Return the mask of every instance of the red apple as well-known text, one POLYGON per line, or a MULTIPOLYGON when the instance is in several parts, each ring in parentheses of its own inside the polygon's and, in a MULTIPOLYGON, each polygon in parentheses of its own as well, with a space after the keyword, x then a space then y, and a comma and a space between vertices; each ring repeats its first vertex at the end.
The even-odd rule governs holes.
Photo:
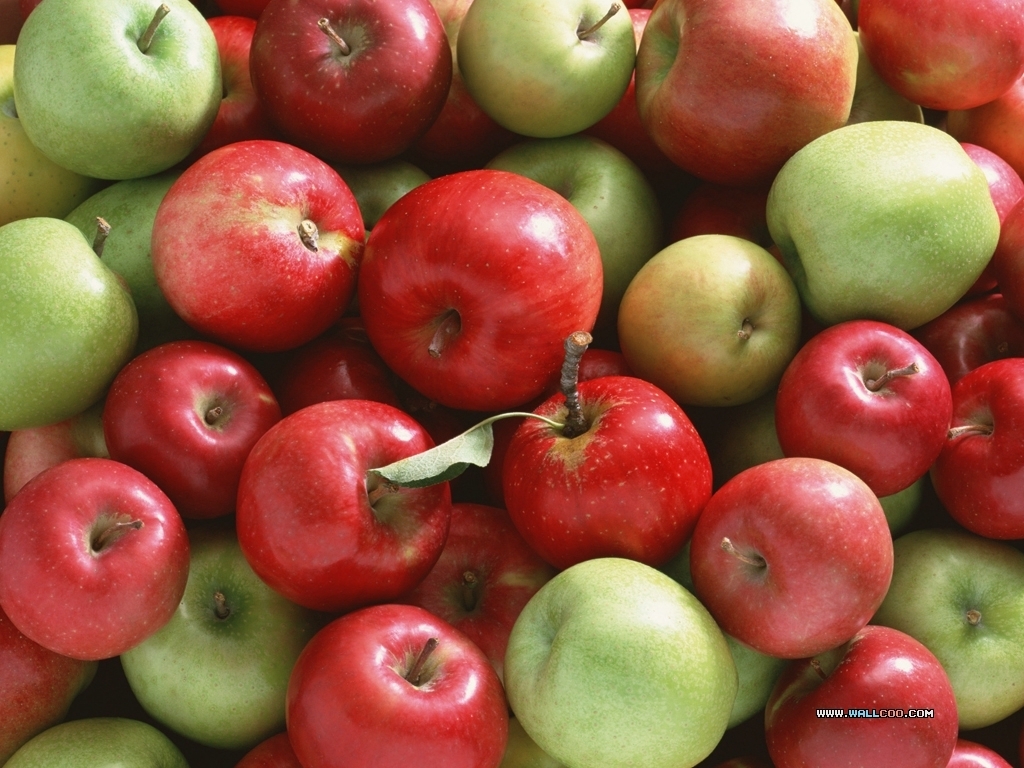
POLYGON ((82 458, 66 461, 41 473, 21 490, 0 516, 0 606, 20 632, 46 648, 75 659, 96 660, 117 656, 145 639, 171 619, 183 595, 188 574, 189 546, 183 521, 165 494, 145 476, 124 464, 105 458, 82 458))
POLYGON ((260 16, 251 46, 251 81, 266 112, 288 140, 327 161, 337 163, 373 163, 397 156, 423 134, 441 111, 452 80, 452 54, 442 21, 428 0, 271 0, 260 16))
POLYGON ((1003 222, 997 246, 991 260, 990 265, 995 279, 1010 311, 1019 319, 1024 320, 1024 198, 1010 210, 1003 222))
POLYGON ((142 353, 121 369, 109 388, 103 413, 103 429, 110 457, 135 468, 155 482, 167 494, 183 517, 208 518, 233 513, 243 463, 257 440, 281 418, 281 410, 268 384, 256 368, 235 352, 209 342, 187 340, 166 343, 142 353))
POLYGON ((313 637, 297 660, 289 683, 286 706, 289 739, 301 764, 321 768, 345 768, 371 765, 379 768, 488 768, 500 764, 507 740, 508 712, 502 685, 486 657, 465 635, 420 607, 405 605, 379 605, 352 612, 333 621, 313 637))
POLYGON ((946 768, 957 742, 958 726, 956 703, 948 676, 937 658, 923 644, 899 630, 874 625, 864 627, 847 643, 816 658, 793 661, 777 682, 765 710, 765 732, 769 753, 776 768, 847 768, 853 759, 857 764, 874 768, 946 768))
POLYGON ((213 151, 193 163, 173 183, 158 207, 152 233, 152 260, 157 282, 172 308, 195 329, 226 345, 267 352, 291 349, 313 339, 339 320, 353 294, 365 236, 362 218, 353 193, 334 169, 308 152, 280 141, 254 140, 232 143, 213 151))
POLYGON ((457 503, 452 506, 451 525, 445 546, 437 563, 420 584, 402 598, 402 602, 418 606, 443 619, 462 632, 482 650, 502 678, 505 652, 511 629, 523 607, 533 594, 555 574, 555 570, 536 554, 517 531, 505 510, 475 503, 457 503))
POLYGON ((246 753, 239 762, 235 764, 234 768, 302 768, 292 748, 287 732, 282 732, 268 738, 258 744, 246 753))
POLYGON ((783 458, 756 465, 736 475, 715 492, 699 517, 690 542, 690 568, 695 591, 725 633, 762 653, 780 658, 801 658, 816 655, 847 641, 868 622, 886 595, 893 569, 893 546, 882 505, 866 484, 849 471, 827 461, 807 458, 783 458))
POLYGON ((976 742, 962 738, 958 738, 951 759, 945 768, 1012 768, 1011 764, 996 752, 988 747, 976 742))
POLYGON ((767 187, 730 187, 704 182, 697 187, 687 196, 671 222, 669 239, 674 242, 689 237, 704 234, 725 234, 744 238, 767 248, 771 243, 771 237, 768 232, 766 219, 767 187))
POLYGON ((248 17, 257 20, 270 0, 215 0, 215 4, 224 14, 248 17))
POLYGON ((495 411, 515 407, 538 396, 561 365, 563 340, 575 330, 592 328, 600 305, 603 278, 598 244, 582 216, 562 195, 524 176, 500 170, 473 170, 443 176, 416 187, 390 207, 373 228, 368 239, 359 278, 358 303, 370 341, 391 370, 432 401, 461 410, 495 411))
POLYGON ((923 345, 906 332, 888 324, 870 320, 852 320, 829 327, 809 340, 791 361, 781 379, 776 395, 775 422, 779 443, 785 455, 811 457, 830 461, 854 472, 880 497, 900 492, 925 475, 944 444, 952 410, 949 381, 939 363, 923 345))
POLYGON ((997 155, 1009 164, 1020 176, 1024 178, 1024 84, 1023 78, 1013 83, 1009 90, 991 101, 967 110, 949 110, 946 119, 946 130, 961 143, 970 143, 984 147, 997 155))
POLYGON ((370 471, 434 446, 425 429, 403 411, 383 403, 349 399, 314 404, 285 417, 261 437, 245 462, 239 486, 236 519, 239 543, 253 570, 270 586, 294 602, 316 610, 337 612, 395 599, 407 593, 425 577, 440 556, 449 528, 451 512, 450 491, 446 482, 421 488, 397 488, 370 471))

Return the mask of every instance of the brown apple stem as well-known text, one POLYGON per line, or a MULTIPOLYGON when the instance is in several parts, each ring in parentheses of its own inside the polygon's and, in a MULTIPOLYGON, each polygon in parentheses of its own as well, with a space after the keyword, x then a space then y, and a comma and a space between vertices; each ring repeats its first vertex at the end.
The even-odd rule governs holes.
POLYGON ((379 500, 385 496, 400 492, 400 486, 390 481, 384 481, 368 492, 368 500, 371 507, 375 505, 379 500))
POLYGON ((580 40, 585 40, 599 29, 621 9, 621 5, 617 2, 613 2, 608 11, 602 18, 586 30, 578 30, 577 35, 580 40))
POLYGON ((467 571, 463 573, 462 588, 461 592, 463 608, 467 611, 472 611, 477 607, 478 598, 476 587, 478 583, 478 579, 476 575, 473 571, 467 571))
POLYGON ((92 537, 90 544, 93 552, 99 552, 115 543, 118 540, 131 531, 141 529, 144 525, 142 520, 135 520, 114 522, 104 527, 92 537))
POLYGON ((405 676, 405 679, 413 685, 418 687, 422 681, 423 668, 427 660, 436 648, 438 644, 438 639, 432 637, 427 640, 414 663, 405 676))
POLYGON ((767 564, 763 557, 757 555, 753 556, 749 556, 742 553, 736 548, 728 537, 723 537, 721 544, 721 548, 726 552, 743 562, 751 566, 759 568, 764 568, 767 564))
POLYGON ((440 358, 442 353, 449 343, 461 330, 461 318, 457 310, 453 308, 446 311, 442 316, 436 328, 428 349, 429 355, 435 359, 440 358))
POLYGON ((103 217, 96 217, 96 233, 92 243, 92 247, 97 257, 101 257, 108 237, 111 230, 110 224, 103 217))
POLYGON ((329 39, 337 45, 342 55, 347 57, 351 52, 351 48, 335 29, 331 26, 330 21, 326 18, 320 18, 317 23, 318 27, 326 34, 329 39))
POLYGON ((314 252, 318 252, 318 229, 314 222, 308 219, 303 219, 297 227, 300 240, 309 251, 314 252))
POLYGON ((809 661, 810 666, 813 668, 822 679, 825 679, 827 676, 820 662, 815 658, 811 658, 809 661))
POLYGON ((981 622, 982 616, 980 612, 975 609, 967 610, 966 616, 967 622, 972 626, 977 626, 981 622))
POLYGON ((225 619, 231 614, 231 610, 227 603, 226 596, 219 590, 213 594, 214 606, 214 613, 217 618, 221 620, 225 619))
POLYGON ((895 378, 912 375, 919 372, 919 368, 916 362, 914 362, 904 368, 889 370, 877 379, 869 379, 865 381, 865 385, 869 391, 876 392, 880 390, 895 378))
POLYGON ((204 419, 205 423, 212 426, 223 416, 224 408, 219 404, 208 409, 204 415, 204 419))
POLYGON ((969 424, 950 428, 947 432, 947 439, 951 440, 966 435, 979 435, 988 436, 993 434, 994 429, 992 425, 978 424, 969 424))
POLYGON ((738 338, 742 340, 747 340, 751 338, 754 327, 749 318, 744 318, 741 328, 737 333, 738 338))
POLYGON ((591 334, 585 331, 578 331, 569 335, 564 342, 564 355, 560 378, 560 389, 565 398, 567 414, 562 434, 570 438, 583 434, 588 430, 589 426, 580 406, 578 390, 579 368, 582 357, 592 340, 591 334))
POLYGON ((151 45, 157 29, 163 20, 169 13, 171 9, 167 4, 163 3, 155 10, 154 16, 138 41, 138 47, 143 54, 147 53, 151 45))

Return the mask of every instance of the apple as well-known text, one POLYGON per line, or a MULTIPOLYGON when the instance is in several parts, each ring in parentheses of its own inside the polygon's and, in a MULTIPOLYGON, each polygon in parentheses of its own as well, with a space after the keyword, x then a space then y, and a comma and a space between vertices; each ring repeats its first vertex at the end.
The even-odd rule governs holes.
POLYGON ((601 257, 603 276, 602 300, 595 326, 595 335, 613 340, 620 302, 627 287, 640 268, 662 247, 663 231, 660 203, 654 189, 639 168, 623 153, 599 139, 584 134, 564 137, 528 140, 512 146, 491 159, 485 167, 517 173, 537 181, 564 196, 586 220, 597 242, 601 257))
POLYGON ((771 460, 784 458, 775 427, 775 390, 741 405, 713 409, 705 420, 698 418, 695 425, 707 449, 711 463, 715 491, 740 472, 751 467, 771 460))
POLYGON ((188 567, 188 540, 182 520, 168 498, 141 473, 119 462, 102 458, 78 458, 60 463, 35 477, 11 500, 0 519, 0 606, 20 632, 49 649, 76 659, 95 660, 116 656, 142 641, 170 619, 184 591, 188 567))
POLYGON ((498 676, 480 649, 453 626, 417 606, 386 604, 363 608, 338 618, 318 632, 300 654, 289 681, 286 704, 289 739, 301 765, 329 768, 365 765, 393 768, 414 765, 424 768, 481 768, 498 765, 505 750, 509 715, 498 676))
POLYGON ((748 187, 731 187, 702 181, 687 195, 671 220, 669 240, 674 242, 698 235, 714 234, 731 235, 749 240, 766 249, 771 246, 771 239, 768 233, 765 210, 768 190, 768 186, 748 187))
POLYGON ((425 132, 441 110, 452 80, 452 55, 443 24, 429 0, 393 0, 383 3, 372 0, 271 0, 260 14, 250 53, 251 82, 265 111, 287 140, 329 162, 370 163, 397 157, 425 132))
POLYGON ((0 225, 0 307, 0 429, 7 431, 48 425, 71 418, 99 400, 112 379, 134 351, 138 330, 138 318, 132 299, 114 273, 102 263, 78 229, 58 218, 34 217, 0 225))
POLYGON ((946 768, 955 748, 958 732, 957 711, 953 688, 940 660, 926 647, 908 634, 887 627, 865 626, 846 643, 813 658, 793 661, 778 681, 765 710, 765 733, 769 753, 776 768, 795 768, 812 765, 818 768, 849 767, 851 757, 874 768, 902 768, 913 765, 922 768, 946 768))
POLYGON ((910 101, 933 110, 952 110, 969 109, 990 102, 1005 93, 1024 73, 1024 3, 1012 0, 982 0, 973 5, 969 22, 956 0, 861 0, 857 14, 857 23, 864 50, 880 77, 910 101))
POLYGON ((23 22, 20 0, 0 0, 0 45, 15 44, 19 32, 23 22))
POLYGON ((257 575, 289 600, 316 610, 338 612, 399 598, 421 582, 438 560, 448 533, 451 514, 450 490, 446 482, 418 488, 398 488, 371 471, 434 446, 424 428, 404 412, 392 406, 368 400, 335 400, 308 406, 282 419, 260 438, 244 463, 238 491, 236 528, 243 553, 257 575))
POLYGON ((247 17, 257 20, 270 0, 216 0, 215 6, 226 15, 231 15, 247 17))
POLYGON ((675 164, 701 179, 727 185, 752 185, 770 181, 790 156, 809 142, 847 123, 856 82, 857 45, 849 23, 834 0, 770 0, 752 5, 742 0, 663 0, 652 11, 636 56, 636 98, 642 123, 657 145, 675 164))
POLYGON ((97 662, 72 659, 44 648, 21 633, 0 609, 0 690, 3 694, 0 704, 0 715, 5 725, 0 734, 0 762, 5 763, 16 750, 36 734, 64 720, 72 701, 93 681, 97 668, 97 662))
POLYGON ((690 544, 690 569, 695 591, 723 631, 761 653, 781 658, 806 658, 839 646, 867 624, 885 596, 893 571, 893 546, 883 508, 868 486, 853 473, 830 462, 811 458, 784 458, 757 465, 736 475, 713 494, 697 521, 690 544))
POLYGON ((459 31, 457 49, 460 70, 468 92, 483 110, 500 125, 525 137, 544 138, 567 136, 588 128, 607 114, 620 101, 632 77, 636 54, 632 21, 620 4, 603 0, 474 0, 465 14, 459 31))
POLYGON ((505 687, 511 707, 526 732, 545 753, 568 766, 594 768, 691 768, 709 755, 724 735, 737 688, 737 672, 723 634, 701 603, 670 577, 642 563, 622 558, 596 558, 571 566, 546 583, 525 606, 512 631, 505 660, 505 687))
POLYGON ((1013 206, 1003 221, 998 243, 991 260, 992 277, 996 281, 1010 311, 1017 318, 1024 321, 1024 198, 1013 206))
POLYGON ((225 345, 265 352, 288 350, 313 339, 339 320, 355 291, 356 273, 362 255, 365 233, 359 207, 350 189, 329 165, 303 149, 279 141, 253 140, 232 143, 206 154, 186 169, 169 189, 158 207, 152 231, 152 261, 157 283, 173 309, 193 328, 225 345))
POLYGON ((858 58, 856 84, 853 99, 847 124, 877 120, 903 120, 919 123, 925 122, 922 107, 892 89, 878 73, 864 49, 864 44, 860 33, 856 32, 858 48, 858 58))
POLYGON ((618 336, 622 352, 635 374, 654 383, 683 405, 709 406, 738 405, 755 399, 774 389, 800 344, 800 301, 793 281, 776 259, 761 246, 736 236, 712 234, 691 237, 668 245, 642 266, 625 291, 618 312, 618 336))
POLYGON ((234 768, 302 768, 292 748, 286 732, 281 732, 265 739, 250 750, 235 764, 234 768))
POLYGON ((958 738, 951 759, 945 768, 1012 768, 1011 764, 996 752, 983 744, 963 738, 958 738))
POLYGON ((61 765, 70 768, 95 768, 115 764, 124 768, 189 768, 189 764, 179 748, 165 734, 149 723, 125 717, 88 717, 55 725, 39 734, 19 749, 6 764, 5 768, 34 768, 41 766, 61 765))
POLYGON ((369 340, 389 368, 424 396, 446 406, 462 410, 493 411, 516 407, 538 396, 561 365, 563 341, 572 332, 592 329, 600 307, 602 284, 601 254, 585 219, 565 197, 533 180, 508 171, 481 169, 445 175, 415 188, 389 208, 370 232, 359 275, 358 302, 369 340))
POLYGON ((939 659, 953 686, 961 730, 971 730, 997 723, 1024 706, 1024 694, 1017 682, 1024 669, 1024 554, 1010 545, 954 528, 926 528, 908 532, 894 541, 895 562, 891 587, 871 623, 892 627, 916 638, 939 659))
POLYGON ((953 137, 929 125, 890 120, 854 124, 838 128, 803 147, 783 167, 772 184, 767 204, 768 228, 807 308, 815 319, 826 326, 853 319, 871 318, 907 331, 932 320, 959 300, 977 279, 992 256, 999 237, 999 221, 984 174, 953 137))
POLYGON ((87 0, 55 0, 26 20, 19 37, 14 73, 14 89, 19 118, 29 139, 52 161, 82 175, 105 179, 141 178, 168 169, 183 159, 198 145, 213 122, 221 100, 222 82, 216 41, 205 18, 189 0, 167 0, 159 6, 145 0, 119 0, 98 5, 87 0))
POLYGON ((363 217, 365 230, 369 231, 392 204, 412 189, 430 180, 430 176, 419 167, 408 161, 396 158, 368 165, 334 165, 335 168, 353 193, 363 217))
POLYGON ((1018 174, 1024 176, 1024 144, 1020 139, 1020 122, 1024 117, 1024 78, 1017 81, 1002 95, 986 103, 967 110, 950 110, 946 117, 946 130, 960 142, 976 144, 996 154, 1009 164, 1018 174))
POLYGON ((190 556, 188 580, 182 600, 171 619, 158 631, 119 657, 131 690, 146 712, 162 725, 199 743, 220 749, 248 749, 285 727, 285 697, 291 672, 300 652, 322 623, 318 615, 283 598, 258 578, 245 559, 233 529, 194 528, 189 534, 190 556))
POLYGON ((565 768, 564 764, 556 760, 541 749, 526 732, 517 718, 511 717, 509 721, 508 738, 505 753, 498 768, 565 768))
POLYGON ((103 414, 103 432, 110 457, 142 472, 164 491, 184 518, 209 518, 233 513, 242 466, 256 441, 281 418, 281 410, 271 389, 257 369, 237 353, 214 343, 199 341, 179 341, 162 344, 132 359, 116 376, 107 393, 103 414))

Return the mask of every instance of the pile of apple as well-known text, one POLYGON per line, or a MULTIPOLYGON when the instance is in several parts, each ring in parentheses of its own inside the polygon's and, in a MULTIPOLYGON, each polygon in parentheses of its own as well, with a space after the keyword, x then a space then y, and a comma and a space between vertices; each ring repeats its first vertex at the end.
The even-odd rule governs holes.
POLYGON ((1024 0, 626 0, 0 0, 0 491, 0 766, 456 768, 1007 768, 1024 760, 1024 70, 1024 0))

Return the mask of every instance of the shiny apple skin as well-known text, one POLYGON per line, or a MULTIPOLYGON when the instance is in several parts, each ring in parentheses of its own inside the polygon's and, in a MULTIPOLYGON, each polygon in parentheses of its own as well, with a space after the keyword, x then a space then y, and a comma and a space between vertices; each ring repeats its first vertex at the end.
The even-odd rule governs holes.
POLYGON ((1011 764, 991 748, 977 742, 962 738, 958 738, 953 754, 946 768, 1012 768, 1011 764))

